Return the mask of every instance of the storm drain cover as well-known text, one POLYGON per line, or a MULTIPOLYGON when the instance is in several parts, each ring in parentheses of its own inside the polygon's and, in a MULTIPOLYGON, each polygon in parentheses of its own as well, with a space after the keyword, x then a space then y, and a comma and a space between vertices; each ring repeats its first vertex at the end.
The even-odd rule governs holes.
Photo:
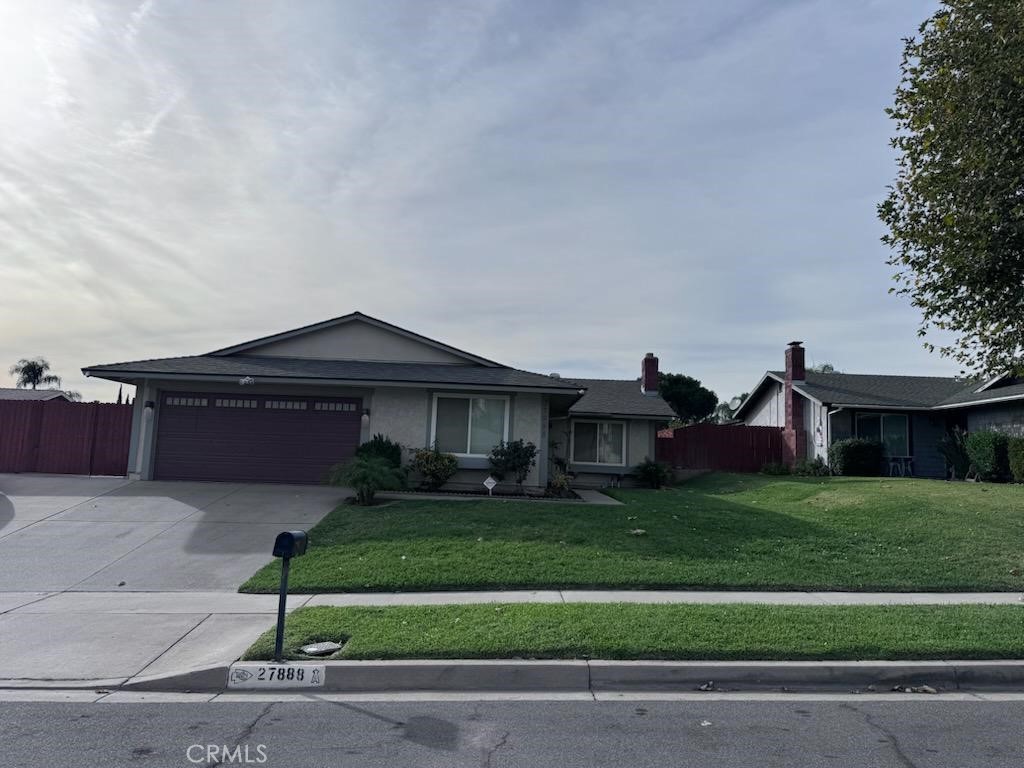
POLYGON ((300 649, 303 654, 314 656, 324 656, 329 655, 341 649, 341 645, 337 643, 328 641, 315 643, 304 646, 300 649))

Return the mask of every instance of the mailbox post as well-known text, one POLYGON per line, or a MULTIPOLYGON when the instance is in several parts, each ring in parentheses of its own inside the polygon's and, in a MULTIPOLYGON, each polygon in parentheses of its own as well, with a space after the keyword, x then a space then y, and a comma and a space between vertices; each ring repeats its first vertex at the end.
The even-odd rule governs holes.
POLYGON ((278 614, 276 630, 274 660, 279 663, 283 662, 283 639, 285 620, 288 578, 291 558, 305 554, 308 542, 307 532, 301 531, 287 531, 279 533, 276 538, 273 550, 273 556, 282 558, 282 567, 279 597, 278 614))

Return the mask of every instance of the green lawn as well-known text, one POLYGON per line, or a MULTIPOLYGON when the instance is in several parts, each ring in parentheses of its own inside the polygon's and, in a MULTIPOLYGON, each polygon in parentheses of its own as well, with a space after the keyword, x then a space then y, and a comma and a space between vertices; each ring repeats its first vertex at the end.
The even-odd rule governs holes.
MULTIPOLYGON (((1024 582, 1024 486, 877 478, 801 478, 714 474, 662 491, 622 490, 611 492, 626 505, 619 507, 503 501, 411 501, 370 508, 341 505, 312 530, 309 554, 292 562, 292 592, 395 591, 565 587, 888 590, 1023 590, 1024 582)), ((277 589, 279 564, 274 561, 241 586, 242 591, 271 592, 277 589)))
MULTIPOLYGON (((432 658, 543 658, 772 660, 855 659, 985 659, 1024 657, 1024 606, 819 606, 576 604, 534 604, 476 605, 454 606, 414 606, 379 608, 304 607, 288 617, 284 647, 289 658, 302 658, 296 651, 307 642, 348 640, 335 658, 355 659, 432 658)), ((243 659, 267 659, 273 656, 274 630, 269 630, 246 653, 243 659)))

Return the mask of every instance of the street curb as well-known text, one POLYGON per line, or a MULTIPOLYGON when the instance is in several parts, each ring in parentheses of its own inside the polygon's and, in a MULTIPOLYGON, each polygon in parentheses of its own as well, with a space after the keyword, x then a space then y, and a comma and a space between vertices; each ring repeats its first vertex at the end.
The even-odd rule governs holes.
MULTIPOLYGON (((871 661, 771 662, 548 660, 398 660, 394 661, 328 661, 324 687, 313 689, 293 689, 309 693, 395 693, 421 691, 504 692, 679 692, 699 690, 828 692, 873 689, 886 692, 897 686, 928 686, 939 691, 1024 690, 1024 660, 998 661, 871 661)), ((125 690, 175 692, 224 692, 230 665, 220 665, 178 674, 128 680, 119 687, 125 690)))

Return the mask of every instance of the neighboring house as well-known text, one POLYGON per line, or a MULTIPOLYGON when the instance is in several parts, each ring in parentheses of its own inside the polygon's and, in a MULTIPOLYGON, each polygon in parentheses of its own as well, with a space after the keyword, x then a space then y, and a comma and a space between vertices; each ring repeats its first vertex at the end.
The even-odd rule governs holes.
POLYGON ((456 455, 461 469, 452 483, 478 485, 488 475, 488 453, 502 440, 524 439, 538 446, 538 463, 525 484, 544 488, 551 468, 563 461, 582 483, 609 483, 654 453, 655 430, 674 415, 657 393, 657 357, 644 357, 642 381, 578 381, 517 370, 356 312, 345 316, 200 355, 90 366, 83 374, 137 386, 128 469, 131 477, 155 479, 316 483, 322 481, 329 466, 350 458, 359 444, 380 432, 410 448, 433 446, 456 455))
POLYGON ((70 402, 64 391, 51 389, 0 388, 0 400, 33 401, 46 401, 58 399, 70 402))
POLYGON ((857 436, 882 440, 890 461, 889 469, 900 469, 922 477, 946 477, 946 464, 938 449, 939 439, 955 425, 967 430, 992 429, 1024 436, 1024 379, 1002 375, 982 382, 955 378, 834 373, 819 373, 805 369, 805 351, 800 342, 791 342, 785 353, 785 371, 768 371, 734 415, 746 424, 782 427, 789 461, 820 456, 827 462, 828 445, 837 440, 857 436))

